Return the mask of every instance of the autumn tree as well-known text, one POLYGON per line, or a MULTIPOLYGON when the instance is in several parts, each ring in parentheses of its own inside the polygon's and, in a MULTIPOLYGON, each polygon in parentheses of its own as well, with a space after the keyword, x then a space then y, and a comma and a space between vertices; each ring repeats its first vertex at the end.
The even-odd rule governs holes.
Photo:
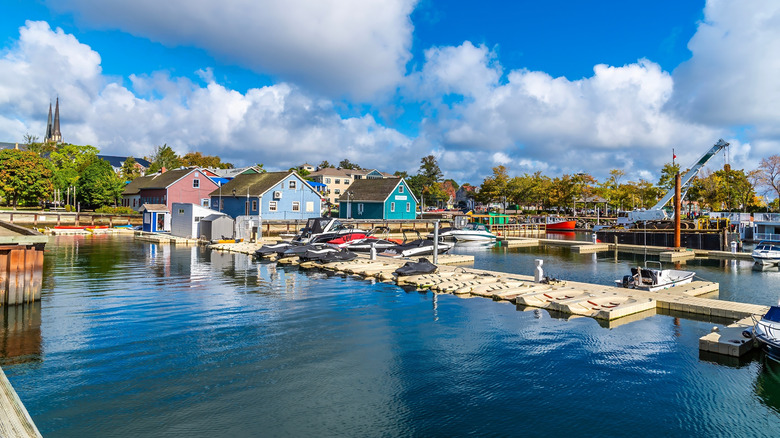
POLYGON ((51 196, 54 187, 52 181, 54 170, 50 162, 34 152, 13 149, 0 150, 0 195, 15 208, 21 204, 34 204, 51 196))
POLYGON ((134 157, 130 156, 123 163, 120 172, 121 177, 126 181, 131 181, 141 175, 141 171, 138 166, 134 157))
POLYGON ((220 156, 215 156, 203 155, 200 151, 195 152, 189 152, 180 159, 182 165, 188 167, 193 166, 205 168, 212 168, 229 169, 233 168, 233 163, 222 162, 220 156))
POLYGON ((774 190, 779 200, 780 198, 780 155, 772 155, 772 156, 762 159, 758 169, 758 179, 761 186, 770 190, 774 190))

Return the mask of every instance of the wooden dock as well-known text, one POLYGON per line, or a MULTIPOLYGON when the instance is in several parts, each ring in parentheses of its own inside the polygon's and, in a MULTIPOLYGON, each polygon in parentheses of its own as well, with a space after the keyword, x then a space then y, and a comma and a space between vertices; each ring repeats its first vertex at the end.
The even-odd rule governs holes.
POLYGON ((0 436, 4 438, 19 438, 42 437, 29 414, 1 368, 0 369, 0 436))

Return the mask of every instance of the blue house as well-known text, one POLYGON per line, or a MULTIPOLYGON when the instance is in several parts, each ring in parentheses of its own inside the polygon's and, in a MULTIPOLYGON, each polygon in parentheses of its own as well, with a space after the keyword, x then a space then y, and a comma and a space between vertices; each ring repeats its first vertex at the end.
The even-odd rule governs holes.
POLYGON ((211 203, 211 209, 225 213, 232 217, 245 216, 259 216, 264 220, 291 219, 303 219, 319 216, 321 211, 321 197, 310 185, 295 172, 261 172, 256 169, 250 168, 219 188, 210 193, 211 203))
POLYGON ((169 232, 171 229, 171 216, 165 204, 143 204, 140 211, 143 215, 143 220, 142 231, 149 232, 169 232))
POLYGON ((339 199, 339 218, 357 219, 402 219, 407 220, 416 218, 416 210, 418 202, 405 180, 398 178, 388 178, 386 179, 359 179, 354 181, 339 199))

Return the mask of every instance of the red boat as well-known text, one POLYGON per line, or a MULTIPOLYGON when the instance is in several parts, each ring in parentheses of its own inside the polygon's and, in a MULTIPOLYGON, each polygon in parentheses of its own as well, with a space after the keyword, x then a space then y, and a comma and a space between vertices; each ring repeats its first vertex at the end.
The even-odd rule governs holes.
POLYGON ((571 230, 575 229, 576 225, 576 220, 562 220, 554 221, 557 219, 551 219, 546 225, 546 229, 549 231, 562 230, 571 230))

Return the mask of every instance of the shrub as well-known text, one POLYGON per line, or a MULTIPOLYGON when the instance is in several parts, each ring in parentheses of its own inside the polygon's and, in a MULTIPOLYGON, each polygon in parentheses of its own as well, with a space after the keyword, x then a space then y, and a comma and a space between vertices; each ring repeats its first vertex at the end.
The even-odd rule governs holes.
POLYGON ((103 213, 117 215, 129 215, 138 214, 132 208, 123 206, 113 207, 107 206, 103 206, 94 211, 97 213, 103 213))

